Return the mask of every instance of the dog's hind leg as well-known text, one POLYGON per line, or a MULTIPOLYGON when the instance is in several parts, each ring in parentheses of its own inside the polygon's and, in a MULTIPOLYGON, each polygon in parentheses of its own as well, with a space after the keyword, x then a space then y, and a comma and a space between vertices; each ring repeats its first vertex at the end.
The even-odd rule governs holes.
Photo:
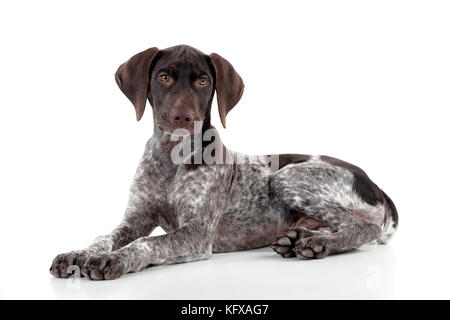
POLYGON ((323 258, 333 253, 350 250, 379 238, 381 234, 381 227, 371 223, 367 223, 347 209, 336 207, 330 207, 326 208, 310 208, 309 214, 318 216, 333 215, 339 216, 339 224, 332 224, 333 227, 322 227, 315 229, 306 228, 300 224, 291 227, 284 232, 284 234, 276 239, 272 246, 275 251, 285 257, 289 257, 296 256, 303 259, 323 258))
POLYGON ((385 208, 382 202, 370 204, 361 199, 355 190, 354 177, 351 171, 319 160, 313 160, 298 164, 289 165, 275 173, 271 181, 271 187, 276 196, 284 206, 292 210, 304 213, 315 221, 322 222, 329 226, 320 225, 315 227, 308 226, 305 222, 299 221, 288 229, 272 244, 275 251, 285 257, 296 256, 303 259, 322 258, 332 253, 354 249, 364 244, 380 238, 385 214, 385 208))
POLYGON ((288 228, 278 235, 276 239, 272 244, 272 248, 283 257, 287 258, 292 257, 296 255, 293 250, 296 244, 300 238, 304 238, 308 234, 318 233, 327 234, 331 234, 333 231, 331 227, 326 223, 315 219, 301 213, 293 211, 291 214, 295 220, 288 228), (304 232, 300 231, 304 230, 304 232))

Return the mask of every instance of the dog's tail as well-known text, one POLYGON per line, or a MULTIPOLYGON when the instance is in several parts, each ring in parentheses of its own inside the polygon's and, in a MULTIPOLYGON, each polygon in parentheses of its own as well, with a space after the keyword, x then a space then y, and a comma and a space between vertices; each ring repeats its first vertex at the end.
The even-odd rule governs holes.
POLYGON ((393 202, 385 192, 381 190, 384 198, 387 205, 388 209, 386 213, 384 223, 383 232, 381 236, 377 241, 380 244, 385 244, 387 243, 389 239, 391 239, 398 227, 398 222, 399 218, 398 213, 396 207, 393 202))

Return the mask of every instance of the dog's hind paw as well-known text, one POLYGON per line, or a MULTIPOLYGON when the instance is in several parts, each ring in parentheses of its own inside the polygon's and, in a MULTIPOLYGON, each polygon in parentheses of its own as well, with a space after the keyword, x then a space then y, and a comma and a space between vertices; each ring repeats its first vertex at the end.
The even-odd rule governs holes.
POLYGON ((297 234, 294 230, 290 229, 289 229, 285 231, 283 235, 277 238, 272 244, 272 249, 283 257, 285 258, 294 257, 295 255, 293 251, 291 250, 294 248, 296 239, 297 239, 297 234))
POLYGON ((329 255, 330 251, 326 245, 320 240, 319 232, 315 231, 312 231, 302 227, 294 227, 294 228, 286 230, 283 235, 277 238, 272 245, 273 250, 285 258, 296 256, 301 259, 316 259, 323 258, 329 255))

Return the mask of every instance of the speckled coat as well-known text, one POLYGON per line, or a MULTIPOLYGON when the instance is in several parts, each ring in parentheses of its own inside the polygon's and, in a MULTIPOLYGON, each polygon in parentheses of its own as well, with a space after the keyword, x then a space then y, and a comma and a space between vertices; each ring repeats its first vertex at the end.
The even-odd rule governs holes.
MULTIPOLYGON (((53 261, 50 271, 55 277, 69 277, 74 269, 70 266, 78 266, 84 276, 94 280, 113 279, 130 272, 136 272, 153 265, 177 263, 206 259, 216 252, 228 252, 262 247, 272 244, 273 250, 284 257, 297 257, 303 259, 322 258, 331 253, 353 249, 372 241, 384 243, 390 238, 397 226, 398 216, 394 205, 387 195, 378 188, 360 168, 337 159, 323 156, 289 155, 250 157, 248 163, 233 161, 226 163, 174 164, 170 154, 175 144, 164 131, 158 130, 158 124, 155 119, 155 131, 146 146, 131 186, 128 206, 123 221, 111 234, 99 237, 88 248, 59 255, 53 261), (149 236, 153 229, 160 225, 168 234, 153 237, 149 236), (272 161, 276 158, 278 167, 274 168, 272 161)), ((207 119, 203 119, 204 129, 216 130, 209 124, 209 110, 207 119)), ((219 138, 210 143, 216 148, 224 148, 219 138)), ((231 159, 239 158, 237 154, 224 149, 231 159)))

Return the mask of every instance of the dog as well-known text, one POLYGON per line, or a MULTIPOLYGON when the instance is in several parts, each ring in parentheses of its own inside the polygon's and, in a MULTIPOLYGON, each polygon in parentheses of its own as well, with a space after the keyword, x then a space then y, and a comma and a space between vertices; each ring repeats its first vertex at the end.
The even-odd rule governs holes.
POLYGON ((109 280, 156 265, 179 263, 207 259, 214 253, 251 249, 272 245, 273 250, 284 258, 295 257, 302 259, 324 258, 330 254, 354 249, 373 241, 384 244, 391 238, 398 226, 398 214, 393 202, 360 168, 332 157, 288 154, 247 157, 224 148, 216 129, 210 124, 210 115, 213 98, 216 93, 221 122, 225 128, 227 115, 240 100, 244 89, 243 80, 227 60, 215 53, 207 55, 189 46, 181 45, 161 50, 154 47, 136 54, 118 68, 115 77, 118 86, 135 107, 137 121, 143 116, 147 99, 152 107, 154 122, 154 133, 148 142, 131 186, 129 201, 123 221, 108 235, 98 237, 89 247, 56 256, 50 269, 52 275, 59 278, 68 278, 77 266, 84 277, 94 280, 109 280), (162 227, 167 233, 160 236, 149 237, 156 226, 162 227), (175 135, 176 130, 182 130, 185 134, 175 135), (182 147, 188 147, 189 152, 183 153, 182 147))

